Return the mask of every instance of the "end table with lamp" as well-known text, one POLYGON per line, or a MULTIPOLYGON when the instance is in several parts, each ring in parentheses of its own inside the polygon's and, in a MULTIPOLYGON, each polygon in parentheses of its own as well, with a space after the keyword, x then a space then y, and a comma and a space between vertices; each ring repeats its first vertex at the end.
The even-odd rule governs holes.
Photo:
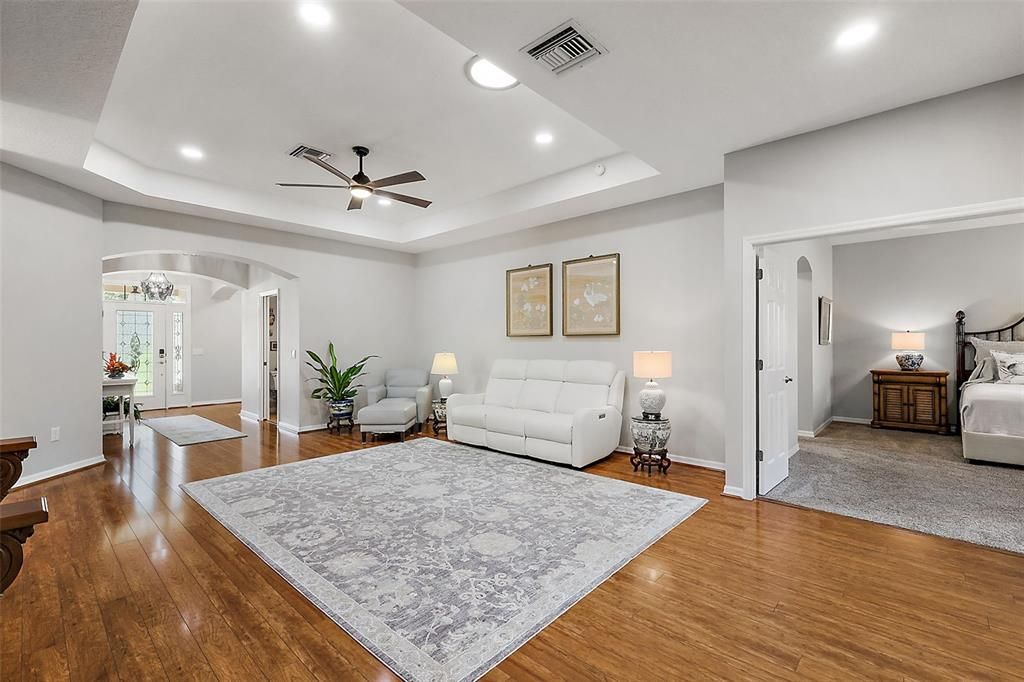
POLYGON ((669 419, 663 418, 661 413, 666 401, 665 393, 654 380, 660 378, 670 378, 672 374, 672 359, 670 351, 635 351, 634 356, 634 377, 650 379, 640 392, 639 399, 643 415, 631 417, 630 429, 634 445, 634 453, 630 459, 635 471, 646 466, 649 475, 655 466, 660 473, 667 473, 672 461, 668 457, 667 445, 671 432, 671 423, 669 419))
POLYGON ((453 383, 449 376, 459 373, 455 353, 447 352, 439 352, 435 354, 430 374, 443 375, 438 384, 439 399, 432 401, 433 421, 432 427, 434 435, 438 435, 442 430, 446 430, 446 405, 448 397, 452 394, 453 383))

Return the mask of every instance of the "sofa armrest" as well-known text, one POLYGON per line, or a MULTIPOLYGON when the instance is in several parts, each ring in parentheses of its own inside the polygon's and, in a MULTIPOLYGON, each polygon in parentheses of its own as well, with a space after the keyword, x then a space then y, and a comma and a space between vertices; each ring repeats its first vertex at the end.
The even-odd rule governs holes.
POLYGON ((367 405, 371 405, 375 404, 386 397, 386 386, 382 385, 366 388, 367 400, 367 405))
POLYGON ((417 424, 425 424, 432 411, 432 389, 430 385, 418 387, 415 399, 417 407, 417 424))
POLYGON ((449 411, 453 408, 468 405, 476 405, 483 404, 484 400, 484 394, 460 394, 456 393, 449 396, 447 400, 447 407, 449 411))
POLYGON ((586 408, 575 411, 573 418, 571 466, 580 468, 605 457, 613 452, 619 446, 622 421, 620 410, 610 406, 599 408, 586 408))

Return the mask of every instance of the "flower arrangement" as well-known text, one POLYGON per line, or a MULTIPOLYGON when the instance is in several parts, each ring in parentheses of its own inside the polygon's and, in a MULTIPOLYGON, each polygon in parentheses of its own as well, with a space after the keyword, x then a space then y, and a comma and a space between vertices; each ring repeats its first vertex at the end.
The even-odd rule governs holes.
POLYGON ((123 377, 125 373, 131 371, 132 367, 119 359, 116 353, 110 353, 104 365, 104 373, 110 378, 119 378, 123 377))

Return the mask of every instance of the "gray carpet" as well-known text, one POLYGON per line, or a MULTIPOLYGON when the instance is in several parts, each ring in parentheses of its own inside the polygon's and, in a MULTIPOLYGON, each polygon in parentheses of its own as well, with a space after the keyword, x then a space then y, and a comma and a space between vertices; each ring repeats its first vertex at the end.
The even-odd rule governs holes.
POLYGON ((141 423, 164 436, 180 446, 185 446, 207 442, 247 437, 244 433, 196 415, 176 416, 144 419, 141 423))
POLYGON ((182 485, 184 490, 318 607, 403 679, 424 682, 475 680, 698 509, 706 500, 529 460, 430 439, 420 439, 273 467, 182 485))
POLYGON ((1024 468, 970 463, 963 461, 960 438, 889 430, 876 430, 866 426, 834 423, 814 439, 800 439, 800 451, 790 459, 790 476, 766 496, 771 499, 998 548, 1024 553, 1024 468))

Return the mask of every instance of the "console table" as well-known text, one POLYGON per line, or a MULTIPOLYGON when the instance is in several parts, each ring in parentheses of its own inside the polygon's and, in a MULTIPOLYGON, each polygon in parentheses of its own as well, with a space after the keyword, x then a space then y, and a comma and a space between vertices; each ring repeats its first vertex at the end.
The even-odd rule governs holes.
POLYGON ((123 425, 126 421, 129 426, 129 445, 134 446, 134 438, 135 422, 134 418, 135 388, 137 378, 133 376, 126 376, 118 379, 104 378, 102 385, 102 398, 118 398, 119 411, 117 420, 106 420, 105 423, 116 423, 119 427, 118 433, 123 433, 123 425), (127 412, 124 407, 124 397, 129 398, 127 412))

